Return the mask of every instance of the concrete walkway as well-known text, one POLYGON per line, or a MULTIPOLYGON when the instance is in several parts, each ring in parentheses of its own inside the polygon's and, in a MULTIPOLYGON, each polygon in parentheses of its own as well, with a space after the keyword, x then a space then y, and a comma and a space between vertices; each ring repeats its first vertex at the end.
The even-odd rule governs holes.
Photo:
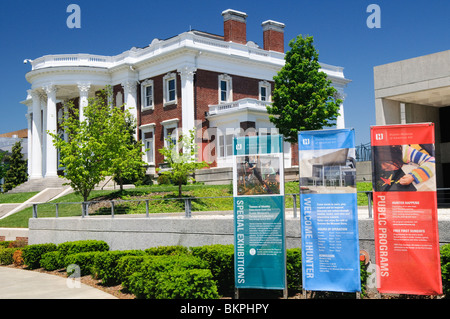
POLYGON ((49 274, 41 273, 34 271, 18 269, 6 267, 0 267, 0 299, 117 299, 116 297, 103 291, 76 281, 76 280, 49 274))

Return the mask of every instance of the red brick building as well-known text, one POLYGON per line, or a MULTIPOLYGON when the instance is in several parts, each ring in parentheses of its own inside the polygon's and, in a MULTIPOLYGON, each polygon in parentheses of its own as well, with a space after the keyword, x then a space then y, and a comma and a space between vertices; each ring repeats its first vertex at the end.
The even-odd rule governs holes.
MULTIPOLYGON (((212 167, 230 167, 232 137, 251 130, 261 134, 275 134, 276 130, 268 118, 266 107, 271 101, 273 78, 284 64, 284 24, 270 20, 261 23, 264 42, 262 47, 247 39, 247 14, 231 9, 222 12, 224 32, 223 36, 192 30, 165 40, 154 39, 147 47, 133 48, 116 56, 101 56, 84 54, 51 55, 32 60, 32 70, 25 76, 32 86, 24 103, 28 108, 27 116, 29 121, 28 135, 31 139, 28 152, 30 158, 29 171, 31 178, 53 177, 57 175, 57 153, 46 131, 57 131, 57 119, 61 117, 65 100, 72 99, 81 107, 86 105, 88 97, 108 85, 113 87, 113 104, 118 105, 125 104, 136 118, 138 125, 136 138, 142 140, 147 151, 144 158, 149 166, 148 172, 152 174, 163 159, 158 150, 165 145, 166 138, 174 139, 193 128, 197 130, 198 143, 201 147, 200 158, 214 163, 212 167)), ((322 64, 322 68, 338 91, 342 99, 348 81, 343 74, 343 68, 322 64)), ((289 145, 285 145, 285 168, 296 164, 296 150, 289 145)), ((337 127, 344 127, 342 106, 341 115, 337 123, 337 127)))

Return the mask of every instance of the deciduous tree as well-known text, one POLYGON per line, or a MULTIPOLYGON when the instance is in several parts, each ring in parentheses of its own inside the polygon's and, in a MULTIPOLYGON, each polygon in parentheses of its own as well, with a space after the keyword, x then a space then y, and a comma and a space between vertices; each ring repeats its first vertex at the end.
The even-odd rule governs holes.
POLYGON ((320 70, 319 57, 318 53, 313 44, 313 37, 306 37, 298 36, 289 42, 291 50, 286 53, 285 58, 285 64, 274 78, 274 82, 273 101, 272 105, 267 107, 270 120, 278 129, 280 133, 284 135, 286 141, 293 143, 297 142, 299 131, 308 130, 316 130, 333 125, 339 113, 339 107, 342 101, 336 98, 336 89, 331 85, 331 81, 327 79, 327 75, 320 70))

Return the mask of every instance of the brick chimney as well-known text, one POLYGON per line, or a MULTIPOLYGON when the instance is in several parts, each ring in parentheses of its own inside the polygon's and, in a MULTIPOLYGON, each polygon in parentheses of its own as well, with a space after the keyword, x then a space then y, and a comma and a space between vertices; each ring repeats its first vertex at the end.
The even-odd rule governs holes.
POLYGON ((262 23, 263 31, 264 50, 269 50, 284 53, 284 32, 285 24, 271 20, 267 20, 262 23))
POLYGON ((247 44, 246 33, 246 22, 247 14, 243 12, 236 11, 236 10, 229 9, 222 12, 222 14, 224 21, 224 40, 227 42, 233 42, 243 44, 247 44))

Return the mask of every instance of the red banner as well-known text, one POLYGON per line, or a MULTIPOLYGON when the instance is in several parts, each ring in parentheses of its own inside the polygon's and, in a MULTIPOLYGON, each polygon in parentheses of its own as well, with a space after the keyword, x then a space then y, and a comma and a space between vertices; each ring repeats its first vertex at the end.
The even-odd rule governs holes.
POLYGON ((379 293, 389 293, 431 295, 442 294, 442 286, 440 262, 435 172, 434 131, 434 123, 401 125, 377 126, 371 127, 372 155, 375 244, 377 271, 377 285, 379 293))

